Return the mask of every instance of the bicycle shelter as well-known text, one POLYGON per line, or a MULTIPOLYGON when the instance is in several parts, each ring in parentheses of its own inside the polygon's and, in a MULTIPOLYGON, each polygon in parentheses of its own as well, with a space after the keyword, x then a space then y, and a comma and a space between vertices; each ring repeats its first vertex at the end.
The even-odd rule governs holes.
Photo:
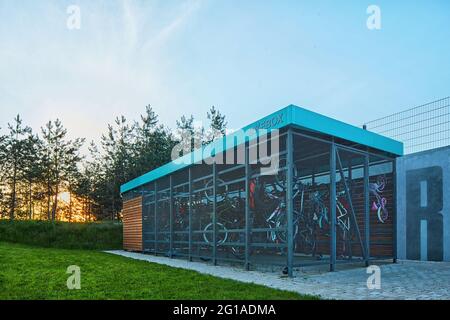
POLYGON ((121 186, 123 202, 124 249, 184 259, 206 261, 215 265, 219 263, 238 263, 248 270, 258 265, 285 266, 290 277, 295 267, 328 264, 332 272, 338 263, 357 262, 367 265, 374 259, 396 259, 395 244, 396 209, 395 202, 395 158, 403 154, 403 144, 383 136, 324 116, 296 106, 290 105, 264 118, 139 177, 121 186))

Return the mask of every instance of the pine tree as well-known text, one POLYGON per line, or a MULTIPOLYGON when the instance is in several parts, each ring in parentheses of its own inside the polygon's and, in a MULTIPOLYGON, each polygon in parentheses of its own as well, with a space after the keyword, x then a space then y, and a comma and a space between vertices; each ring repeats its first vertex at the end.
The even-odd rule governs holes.
POLYGON ((210 110, 207 113, 207 117, 210 122, 206 143, 209 143, 216 139, 226 135, 226 131, 227 123, 225 119, 225 116, 220 113, 221 112, 214 107, 216 106, 212 106, 210 110))
POLYGON ((125 117, 123 116, 116 118, 115 125, 108 125, 108 133, 102 136, 101 143, 104 154, 102 162, 105 172, 106 181, 105 181, 110 200, 110 205, 111 219, 114 220, 117 216, 121 208, 120 189, 120 185, 124 183, 131 178, 130 174, 133 161, 133 142, 135 135, 135 125, 129 125, 125 117))
POLYGON ((42 158, 41 158, 43 147, 43 143, 37 135, 28 135, 27 147, 28 151, 24 156, 23 171, 24 172, 23 176, 26 187, 27 200, 28 204, 27 208, 28 218, 30 219, 34 219, 34 206, 33 204, 35 196, 34 193, 34 188, 38 183, 42 181, 43 175, 42 158))
POLYGON ((29 141, 29 137, 32 133, 31 128, 23 125, 21 117, 18 114, 14 119, 14 123, 8 123, 9 134, 3 138, 2 157, 2 179, 3 183, 6 188, 6 201, 8 205, 9 217, 12 221, 16 216, 16 210, 21 199, 20 200, 18 189, 24 175, 24 168, 26 164, 26 155, 31 152, 29 141))
POLYGON ((200 148, 204 144, 205 136, 205 131, 203 126, 199 127, 194 127, 194 117, 191 115, 189 118, 183 115, 180 119, 176 121, 177 126, 176 135, 180 148, 184 154, 191 152, 196 149, 200 148))
POLYGON ((84 142, 84 139, 67 140, 67 129, 64 128, 60 120, 58 118, 55 122, 49 121, 42 130, 45 151, 44 152, 43 163, 45 168, 44 173, 46 177, 47 187, 47 215, 49 220, 55 221, 57 217, 58 203, 58 197, 63 183, 67 183, 69 177, 73 172, 77 170, 77 165, 83 159, 78 152, 84 142), (53 201, 51 206, 51 199, 53 196, 53 201))
POLYGON ((134 156, 135 160, 134 167, 134 175, 137 176, 152 170, 170 161, 171 159, 171 151, 174 145, 173 137, 169 130, 162 125, 158 125, 158 117, 149 104, 146 108, 146 113, 141 116, 141 121, 135 123, 136 135, 134 145, 134 156))

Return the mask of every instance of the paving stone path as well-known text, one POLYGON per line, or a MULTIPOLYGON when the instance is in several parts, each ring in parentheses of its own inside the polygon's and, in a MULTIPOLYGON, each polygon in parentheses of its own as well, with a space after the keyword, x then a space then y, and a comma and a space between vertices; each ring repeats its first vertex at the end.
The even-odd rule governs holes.
POLYGON ((381 289, 375 289, 369 290, 367 286, 367 280, 370 275, 364 267, 353 268, 334 272, 311 273, 297 270, 294 278, 281 277, 279 273, 255 271, 245 271, 240 268, 225 266, 215 266, 205 263, 182 260, 116 250, 106 252, 136 259, 166 265, 173 267, 187 269, 223 278, 264 285, 273 288, 297 292, 303 294, 317 295, 326 299, 349 299, 353 300, 370 299, 422 299, 450 299, 450 263, 442 262, 430 262, 400 261, 395 264, 385 264, 379 265, 381 273, 381 289))

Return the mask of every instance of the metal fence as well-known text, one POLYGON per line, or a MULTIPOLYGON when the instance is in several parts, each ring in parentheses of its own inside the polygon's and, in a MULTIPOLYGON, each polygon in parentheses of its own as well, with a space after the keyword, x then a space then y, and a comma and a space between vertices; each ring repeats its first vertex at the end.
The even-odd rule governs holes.
POLYGON ((364 123, 366 129, 385 136, 395 139, 404 143, 404 152, 407 154, 418 152, 450 145, 450 96, 442 99, 425 104, 375 120, 364 123))

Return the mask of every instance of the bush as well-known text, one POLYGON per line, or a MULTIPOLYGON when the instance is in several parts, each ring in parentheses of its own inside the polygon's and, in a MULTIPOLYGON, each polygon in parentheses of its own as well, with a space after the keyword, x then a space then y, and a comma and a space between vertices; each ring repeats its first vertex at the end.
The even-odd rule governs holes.
POLYGON ((70 249, 91 249, 95 250, 118 249, 122 249, 122 224, 109 222, 79 223, 39 221, 20 221, 0 220, 0 241, 48 247, 70 249))

